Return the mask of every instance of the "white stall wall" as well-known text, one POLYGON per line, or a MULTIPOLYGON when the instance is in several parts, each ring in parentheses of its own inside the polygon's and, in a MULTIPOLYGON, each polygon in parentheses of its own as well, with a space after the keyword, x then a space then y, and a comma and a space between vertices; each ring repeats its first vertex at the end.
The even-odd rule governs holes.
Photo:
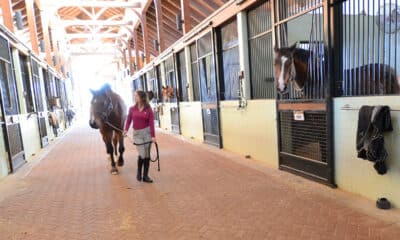
POLYGON ((347 104, 353 108, 359 109, 363 105, 388 105, 393 109, 400 110, 400 96, 393 96, 391 97, 365 97, 343 98, 336 98, 334 101, 334 111, 335 162, 335 176, 338 187, 347 191, 356 193, 375 201, 378 197, 387 197, 396 207, 400 207, 400 145, 400 111, 393 111, 391 112, 394 131, 385 134, 385 146, 389 154, 387 164, 389 171, 384 175, 378 175, 373 167, 373 163, 368 161, 357 158, 356 145, 356 134, 358 119, 358 110, 341 110, 347 104))

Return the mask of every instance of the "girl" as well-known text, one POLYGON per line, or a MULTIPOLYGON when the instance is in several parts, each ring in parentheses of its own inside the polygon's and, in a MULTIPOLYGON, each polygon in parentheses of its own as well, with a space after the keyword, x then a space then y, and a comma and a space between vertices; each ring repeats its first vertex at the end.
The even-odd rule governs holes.
MULTIPOLYGON (((149 142, 156 142, 155 134, 154 119, 154 115, 149 103, 146 93, 143 91, 135 91, 135 105, 130 108, 129 111, 125 127, 124 135, 126 135, 132 122, 134 122, 132 126, 134 131, 133 135, 135 143, 138 144, 149 142)), ((139 154, 138 161, 137 180, 149 183, 151 183, 154 181, 148 176, 150 161, 150 149, 151 143, 148 144, 136 146, 139 154), (142 168, 144 167, 143 176, 142 173, 142 168)))

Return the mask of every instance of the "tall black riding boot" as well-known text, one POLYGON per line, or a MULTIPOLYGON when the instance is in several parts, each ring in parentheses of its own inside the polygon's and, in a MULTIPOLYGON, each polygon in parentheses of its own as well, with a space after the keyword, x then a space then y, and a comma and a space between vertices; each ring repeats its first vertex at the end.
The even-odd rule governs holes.
POLYGON ((153 181, 148 175, 150 163, 150 158, 145 158, 144 161, 144 169, 143 178, 143 182, 152 183, 153 181))
POLYGON ((138 181, 142 181, 142 171, 144 163, 144 159, 142 159, 139 155, 138 160, 138 164, 137 175, 137 179, 138 181))

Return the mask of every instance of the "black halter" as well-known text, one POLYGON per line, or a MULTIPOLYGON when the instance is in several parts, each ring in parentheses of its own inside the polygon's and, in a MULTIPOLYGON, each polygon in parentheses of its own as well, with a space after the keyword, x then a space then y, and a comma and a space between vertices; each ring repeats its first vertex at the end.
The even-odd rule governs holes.
POLYGON ((114 107, 112 101, 111 97, 109 97, 108 96, 107 101, 104 102, 105 110, 102 112, 100 112, 102 119, 104 122, 108 122, 108 120, 112 112, 114 107))

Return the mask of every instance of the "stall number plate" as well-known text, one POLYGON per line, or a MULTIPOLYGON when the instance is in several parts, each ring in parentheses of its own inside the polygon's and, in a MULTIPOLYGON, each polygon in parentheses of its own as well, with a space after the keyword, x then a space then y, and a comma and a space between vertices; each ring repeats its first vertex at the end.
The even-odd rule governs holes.
POLYGON ((294 120, 297 121, 303 121, 305 120, 304 111, 294 111, 294 120))

